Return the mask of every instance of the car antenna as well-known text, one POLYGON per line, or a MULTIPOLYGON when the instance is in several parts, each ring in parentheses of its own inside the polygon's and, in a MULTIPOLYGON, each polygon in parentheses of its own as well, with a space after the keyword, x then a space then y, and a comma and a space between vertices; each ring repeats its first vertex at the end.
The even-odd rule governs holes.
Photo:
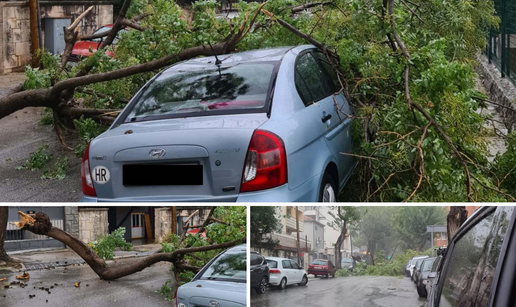
POLYGON ((215 63, 216 67, 217 66, 219 74, 219 77, 221 77, 221 71, 220 67, 222 63, 222 61, 218 58, 214 49, 210 42, 208 42, 209 45, 216 60, 215 63))

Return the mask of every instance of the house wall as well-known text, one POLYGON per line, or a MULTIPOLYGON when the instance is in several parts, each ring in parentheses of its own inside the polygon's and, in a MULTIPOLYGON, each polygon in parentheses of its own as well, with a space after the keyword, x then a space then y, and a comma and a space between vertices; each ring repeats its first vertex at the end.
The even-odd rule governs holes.
POLYGON ((79 222, 78 211, 78 207, 70 206, 65 206, 64 209, 64 214, 65 226, 64 230, 69 233, 77 237, 79 237, 79 222))
POLYGON ((79 221, 79 239, 85 243, 91 242, 96 240, 100 236, 106 236, 108 233, 108 208, 89 208, 87 209, 79 209, 78 215, 79 221))
MULTIPOLYGON (((25 66, 29 64, 31 59, 30 48, 30 27, 28 1, 0 1, 0 74, 6 74, 15 71, 23 71, 25 66)), ((79 1, 74 2, 46 1, 40 1, 41 37, 41 42, 44 42, 45 31, 44 26, 46 18, 66 18, 72 21, 76 18, 90 6, 93 4, 94 8, 79 24, 79 35, 83 35, 90 34, 102 25, 113 23, 113 6, 110 4, 103 4, 100 2, 84 1, 84 5, 79 1)))

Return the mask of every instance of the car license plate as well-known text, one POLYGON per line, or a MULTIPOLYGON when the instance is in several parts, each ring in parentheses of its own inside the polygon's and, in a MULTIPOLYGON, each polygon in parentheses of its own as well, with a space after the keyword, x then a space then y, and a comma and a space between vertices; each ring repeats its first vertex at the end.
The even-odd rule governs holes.
POLYGON ((203 165, 136 165, 123 165, 123 186, 143 186, 166 185, 203 185, 203 165))

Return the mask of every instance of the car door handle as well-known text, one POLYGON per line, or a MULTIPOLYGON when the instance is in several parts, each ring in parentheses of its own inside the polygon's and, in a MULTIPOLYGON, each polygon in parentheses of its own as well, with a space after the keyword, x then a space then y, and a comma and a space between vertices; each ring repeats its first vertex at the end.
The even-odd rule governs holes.
POLYGON ((332 115, 330 114, 325 114, 327 115, 323 115, 321 119, 323 123, 324 123, 329 120, 331 119, 332 115))

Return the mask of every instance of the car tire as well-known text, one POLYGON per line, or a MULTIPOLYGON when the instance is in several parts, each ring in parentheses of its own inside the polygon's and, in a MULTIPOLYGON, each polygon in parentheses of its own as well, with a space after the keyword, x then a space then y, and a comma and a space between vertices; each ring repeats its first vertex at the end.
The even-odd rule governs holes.
POLYGON ((264 294, 267 290, 268 281, 267 277, 264 276, 261 281, 260 284, 255 290, 257 294, 264 294))
POLYGON ((327 173, 326 172, 323 176, 319 194, 319 202, 336 202, 337 200, 337 187, 332 177, 327 173))
POLYGON ((427 296, 424 290, 418 285, 417 288, 417 292, 419 296, 419 297, 424 298, 428 297, 427 296))
POLYGON ((302 282, 297 284, 300 286, 306 286, 307 282, 308 284, 308 279, 306 274, 305 274, 302 279, 302 282))
POLYGON ((284 290, 286 288, 287 282, 286 278, 284 277, 281 281, 278 287, 279 289, 284 290))

